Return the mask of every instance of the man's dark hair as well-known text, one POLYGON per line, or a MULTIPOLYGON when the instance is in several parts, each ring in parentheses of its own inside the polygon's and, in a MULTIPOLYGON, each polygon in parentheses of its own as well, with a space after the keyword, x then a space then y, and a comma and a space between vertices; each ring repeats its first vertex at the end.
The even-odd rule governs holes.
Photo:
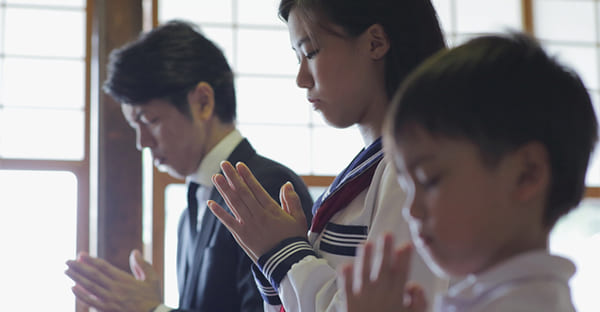
POLYGON ((547 149, 551 172, 551 181, 546 202, 545 225, 550 226, 579 203, 585 191, 585 177, 591 153, 598 138, 598 125, 590 97, 578 75, 549 56, 534 39, 522 34, 514 34, 487 36, 473 39, 454 49, 440 52, 428 60, 413 73, 409 77, 394 99, 392 111, 387 121, 386 133, 393 136, 399 135, 405 125, 414 124, 421 126, 433 135, 469 140, 478 146, 487 165, 493 166, 505 155, 528 143, 539 142, 547 149))
POLYGON ((200 82, 207 82, 214 89, 215 101, 215 113, 220 120, 225 123, 234 122, 236 115, 236 108, 235 91, 232 71, 225 58, 222 51, 211 41, 202 35, 193 25, 180 21, 171 21, 141 35, 138 39, 112 51, 108 67, 108 78, 104 84, 104 90, 117 101, 133 105, 142 105, 152 99, 166 99, 182 113, 189 117, 189 105, 187 101, 187 94, 200 82))

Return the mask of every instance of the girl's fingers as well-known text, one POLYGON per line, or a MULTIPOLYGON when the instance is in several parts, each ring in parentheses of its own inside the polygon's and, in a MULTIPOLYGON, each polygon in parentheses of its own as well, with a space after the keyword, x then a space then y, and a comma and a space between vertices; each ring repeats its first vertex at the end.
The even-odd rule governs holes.
POLYGON ((240 224, 243 224, 243 220, 238 221, 235 217, 230 214, 223 208, 219 204, 212 200, 208 200, 207 205, 211 211, 227 228, 234 236, 242 235, 240 227, 240 224))
POLYGON ((238 220, 239 222, 249 215, 248 214, 246 205, 240 200, 237 194, 231 187, 224 176, 220 174, 216 174, 212 176, 212 181, 215 186, 222 197, 225 201, 227 205, 238 220))
POLYGON ((236 165, 237 172, 249 190, 252 194, 254 199, 258 202, 261 207, 265 208, 273 206, 273 205, 278 206, 278 205, 269 194, 262 186, 258 181, 249 168, 242 162, 238 162, 236 165))
POLYGON ((289 214, 297 221, 307 224, 306 217, 302 208, 302 204, 299 196, 295 191, 293 186, 291 182, 286 182, 282 187, 280 193, 280 201, 284 210, 289 214))
POLYGON ((242 217, 248 217, 253 216, 255 212, 252 208, 257 206, 257 201, 252 192, 248 187, 245 182, 232 165, 227 161, 223 161, 221 164, 221 168, 228 183, 229 188, 222 184, 221 187, 225 190, 226 196, 228 196, 233 205, 237 205, 236 208, 242 217))

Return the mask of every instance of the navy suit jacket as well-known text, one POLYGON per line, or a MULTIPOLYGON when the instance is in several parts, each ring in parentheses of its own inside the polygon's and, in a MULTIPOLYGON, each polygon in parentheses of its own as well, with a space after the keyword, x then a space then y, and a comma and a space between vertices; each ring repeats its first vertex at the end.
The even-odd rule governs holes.
MULTIPOLYGON (((183 213, 178 224, 177 273, 180 299, 178 311, 199 311, 238 312, 263 311, 263 301, 257 289, 251 271, 251 261, 226 228, 207 207, 204 214, 200 230, 196 237, 192 237, 190 230, 189 213, 187 208, 183 213), (187 266, 186 257, 193 255, 192 264, 187 266)), ((240 161, 245 163, 252 171, 257 179, 275 200, 279 201, 279 191, 281 186, 288 181, 292 182, 296 191, 300 197, 309 226, 311 218, 312 200, 304 183, 297 175, 285 166, 257 154, 248 141, 244 139, 234 150, 227 160, 234 164, 240 161)), ((224 207, 228 207, 214 186, 210 198, 224 207)))

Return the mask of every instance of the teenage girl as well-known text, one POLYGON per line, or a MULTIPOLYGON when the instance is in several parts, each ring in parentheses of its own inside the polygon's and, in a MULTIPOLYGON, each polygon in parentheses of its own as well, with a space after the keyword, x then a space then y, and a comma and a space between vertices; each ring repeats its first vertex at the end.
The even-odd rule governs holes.
MULTIPOLYGON (((254 271, 267 311, 345 311, 342 287, 337 287, 336 272, 344 264, 352 260, 364 242, 375 238, 384 232, 393 232, 397 242, 401 243, 410 240, 410 234, 399 207, 406 197, 395 181, 393 169, 383 157, 381 139, 383 122, 391 98, 404 77, 422 61, 445 46, 435 11, 429 0, 282 0, 279 7, 279 15, 287 23, 291 44, 299 62, 297 85, 307 90, 307 98, 315 110, 320 111, 331 126, 342 128, 358 125, 365 146, 318 199, 313 207, 313 222, 308 234, 300 204, 291 184, 285 184, 281 190, 282 208, 270 198, 244 164, 222 163, 223 175, 214 175, 213 182, 226 200, 233 216, 214 202, 209 202, 210 209, 228 228, 255 263, 254 271)), ((412 261, 411 279, 425 285, 425 299, 431 299, 436 291, 445 287, 445 283, 436 278, 416 255, 412 261)))

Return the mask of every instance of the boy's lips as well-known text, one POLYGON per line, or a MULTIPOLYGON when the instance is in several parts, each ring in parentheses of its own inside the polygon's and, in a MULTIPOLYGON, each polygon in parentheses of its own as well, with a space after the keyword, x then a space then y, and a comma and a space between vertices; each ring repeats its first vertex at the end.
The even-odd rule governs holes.
POLYGON ((157 167, 165 164, 165 160, 167 160, 163 157, 154 157, 154 160, 153 161, 155 166, 157 166, 157 167))
POLYGON ((419 240, 422 245, 427 246, 431 245, 431 244, 433 241, 432 237, 428 235, 423 232, 419 232, 418 237, 419 240))

